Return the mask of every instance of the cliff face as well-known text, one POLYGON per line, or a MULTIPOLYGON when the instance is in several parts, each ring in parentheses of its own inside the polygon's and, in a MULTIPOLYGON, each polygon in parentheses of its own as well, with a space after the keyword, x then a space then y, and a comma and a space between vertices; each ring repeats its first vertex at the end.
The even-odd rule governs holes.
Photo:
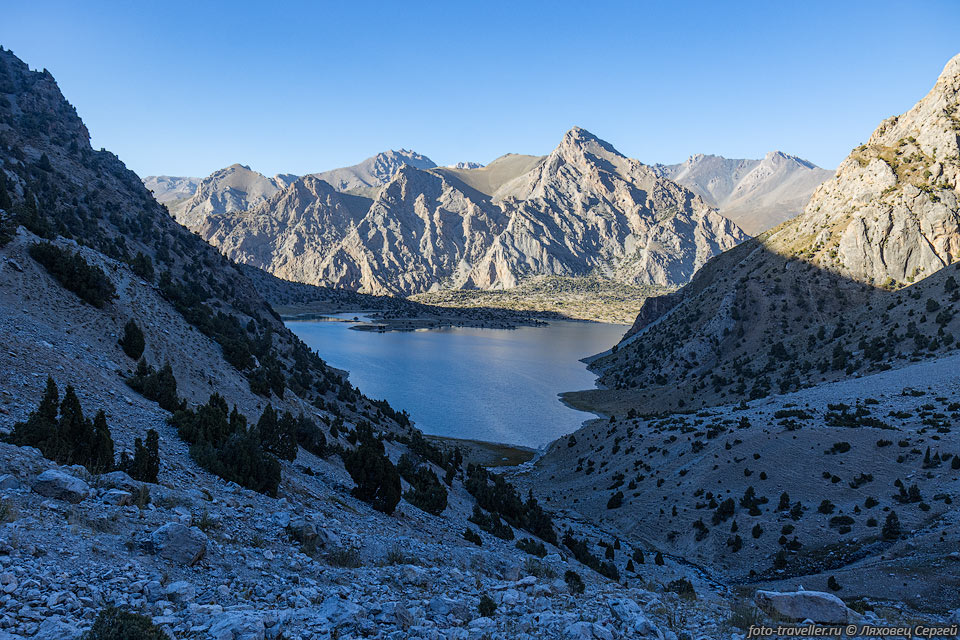
POLYGON ((958 178, 960 174, 960 107, 957 102, 960 89, 960 55, 949 62, 931 91, 907 113, 882 122, 865 145, 856 148, 840 166, 834 179, 826 182, 815 192, 804 213, 792 228, 770 237, 770 246, 805 254, 818 265, 853 279, 878 285, 904 284, 932 273, 957 260, 960 243, 960 219, 958 215, 958 178))
POLYGON ((481 169, 423 171, 405 164, 376 192, 365 214, 340 219, 320 217, 334 228, 305 231, 306 220, 297 214, 298 206, 320 211, 328 206, 322 202, 309 205, 294 198, 295 185, 288 188, 289 195, 271 198, 254 211, 209 217, 200 234, 233 259, 266 269, 279 277, 372 293, 412 294, 439 288, 501 289, 514 287, 524 278, 537 275, 598 275, 622 282, 670 286, 684 283, 712 256, 737 244, 747 236, 685 188, 658 176, 647 166, 628 158, 578 127, 567 133, 559 146, 545 158, 511 157, 481 169), (321 240, 312 243, 301 239, 318 234, 321 240))

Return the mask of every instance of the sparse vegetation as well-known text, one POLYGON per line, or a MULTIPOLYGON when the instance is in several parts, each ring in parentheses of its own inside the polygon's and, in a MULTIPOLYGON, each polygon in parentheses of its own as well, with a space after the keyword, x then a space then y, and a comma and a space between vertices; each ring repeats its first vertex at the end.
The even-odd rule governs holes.
POLYGON ((82 636, 82 640, 167 640, 168 636, 161 627, 154 625, 150 617, 111 606, 101 610, 90 629, 82 636))

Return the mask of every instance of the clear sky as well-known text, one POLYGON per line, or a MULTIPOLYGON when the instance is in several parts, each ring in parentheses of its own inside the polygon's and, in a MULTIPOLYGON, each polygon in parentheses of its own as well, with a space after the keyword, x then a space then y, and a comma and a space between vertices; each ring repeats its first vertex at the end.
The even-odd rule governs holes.
POLYGON ((697 152, 754 158, 776 148, 832 169, 886 117, 906 110, 928 91, 948 59, 960 52, 960 1, 924 0, 913 2, 605 2, 601 1, 509 2, 205 2, 42 2, 4 2, 0 12, 0 42, 35 68, 48 68, 90 129, 94 146, 109 148, 139 174, 202 175, 238 161, 264 173, 306 173, 352 164, 385 149, 412 148, 442 165, 466 160, 486 163, 505 152, 547 154, 572 125, 582 126, 643 162, 678 162, 697 152))

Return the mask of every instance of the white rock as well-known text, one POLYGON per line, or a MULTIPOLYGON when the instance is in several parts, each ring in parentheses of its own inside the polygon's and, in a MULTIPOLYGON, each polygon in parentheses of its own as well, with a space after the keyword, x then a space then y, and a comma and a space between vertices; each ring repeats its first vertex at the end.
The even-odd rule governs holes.
POLYGON ((165 595, 170 601, 185 603, 192 601, 195 596, 195 587, 190 583, 186 581, 177 581, 168 585, 164 590, 165 595))
POLYGON ((80 636, 80 630, 75 626, 62 621, 58 615, 45 620, 41 623, 37 632, 33 637, 33 640, 74 640, 80 636))
POLYGON ((215 640, 265 640, 265 627, 261 618, 254 613, 242 612, 227 612, 216 618, 209 630, 209 636, 215 640))
POLYGON ((104 504, 120 506, 127 506, 133 504, 133 495, 126 491, 118 489, 111 489, 103 495, 102 500, 104 504))
POLYGON ((207 540, 205 535, 198 528, 188 527, 181 523, 172 522, 162 526, 151 534, 151 542, 156 553, 162 557, 172 561, 187 565, 192 565, 199 561, 205 553, 207 540))
POLYGON ((809 619, 818 623, 845 623, 859 620, 859 614, 847 608, 841 599, 832 594, 814 591, 780 592, 759 590, 755 593, 754 600, 758 607, 768 613, 774 613, 784 617, 796 620, 809 619))
POLYGON ((89 486, 83 481, 71 475, 55 469, 50 469, 39 475, 34 482, 33 489, 36 493, 46 497, 78 504, 89 495, 89 486))

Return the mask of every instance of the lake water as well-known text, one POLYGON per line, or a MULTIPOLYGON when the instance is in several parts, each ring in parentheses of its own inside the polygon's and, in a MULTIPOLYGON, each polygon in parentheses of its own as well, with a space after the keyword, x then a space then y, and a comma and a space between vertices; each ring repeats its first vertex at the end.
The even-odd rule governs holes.
POLYGON ((350 371, 350 381, 369 397, 388 400, 393 408, 407 410, 418 427, 428 434, 538 447, 575 430, 592 415, 571 409, 559 401, 558 393, 595 387, 595 377, 579 359, 611 348, 627 330, 626 326, 583 322, 554 322, 546 327, 523 327, 513 330, 462 328, 384 333, 350 330, 351 322, 325 321, 289 321, 285 324, 332 366, 350 371))

